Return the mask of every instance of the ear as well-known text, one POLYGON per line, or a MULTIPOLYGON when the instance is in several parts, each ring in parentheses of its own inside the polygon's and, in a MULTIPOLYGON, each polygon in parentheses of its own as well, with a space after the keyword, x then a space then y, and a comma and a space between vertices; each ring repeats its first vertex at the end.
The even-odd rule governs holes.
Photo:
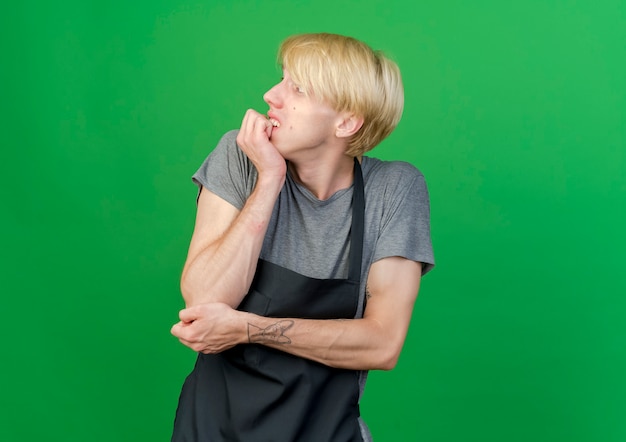
POLYGON ((353 114, 346 114, 342 115, 336 130, 336 136, 340 138, 348 138, 352 136, 358 132, 362 126, 364 122, 363 117, 357 116, 353 114))

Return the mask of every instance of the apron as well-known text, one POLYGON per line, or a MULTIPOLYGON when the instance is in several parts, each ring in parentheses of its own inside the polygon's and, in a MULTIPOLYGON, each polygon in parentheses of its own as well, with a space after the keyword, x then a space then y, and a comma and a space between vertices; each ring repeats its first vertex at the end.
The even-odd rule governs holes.
MULTIPOLYGON (((363 441, 359 425, 359 384, 357 371, 334 368, 258 344, 245 344, 236 346, 219 354, 207 355, 199 353, 194 369, 183 385, 175 420, 172 442, 350 442, 363 441)), ((364 223, 364 187, 360 164, 355 157, 351 233, 348 279, 321 279, 311 278, 260 259, 251 288, 238 309, 273 318, 350 319, 355 317, 359 300, 364 223)))

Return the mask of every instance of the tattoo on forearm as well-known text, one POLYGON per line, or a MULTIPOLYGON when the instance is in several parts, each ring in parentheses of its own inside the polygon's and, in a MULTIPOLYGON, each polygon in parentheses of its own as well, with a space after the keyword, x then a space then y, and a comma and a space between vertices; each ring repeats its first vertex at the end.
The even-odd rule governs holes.
POLYGON ((368 286, 366 284, 365 291, 365 295, 367 300, 369 300, 372 296, 372 295, 370 291, 368 286))
POLYGON ((260 343, 291 344, 291 339, 287 336, 284 333, 294 325, 294 320, 281 320, 263 329, 254 325, 255 324, 248 323, 248 333, 249 343, 260 343))

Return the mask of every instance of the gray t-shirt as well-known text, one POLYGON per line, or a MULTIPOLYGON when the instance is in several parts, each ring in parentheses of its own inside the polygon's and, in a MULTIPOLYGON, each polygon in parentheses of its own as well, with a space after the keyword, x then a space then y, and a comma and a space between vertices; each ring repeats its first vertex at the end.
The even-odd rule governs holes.
MULTIPOLYGON (((289 173, 275 205, 261 252, 261 258, 309 277, 325 279, 347 277, 352 213, 352 186, 337 192, 326 200, 320 201, 306 188, 296 182, 289 173)), ((423 175, 410 163, 384 161, 364 156, 361 164, 365 188, 365 229, 361 276, 361 301, 356 317, 362 317, 365 286, 371 264, 386 257, 399 256, 422 263, 423 275, 433 267, 434 261, 430 233, 430 216, 428 192, 423 175)), ((202 186, 241 210, 255 186, 258 174, 254 166, 236 143, 237 130, 226 133, 192 178, 198 186, 202 186)), ((365 441, 370 440, 369 433, 362 423, 365 441)), ((366 379, 366 372, 360 375, 362 390, 366 379)))
MULTIPOLYGON (((326 200, 320 201, 307 189, 296 182, 288 172, 285 183, 274 208, 261 252, 261 258, 312 278, 347 278, 352 210, 352 186, 337 192, 326 200)), ((434 266, 429 220, 430 216, 428 191, 423 175, 409 163, 396 161, 390 162, 364 156, 361 164, 365 187, 365 227, 361 285, 363 294, 371 263, 386 257, 398 256, 423 263, 423 275, 434 266)), ((226 133, 192 178, 198 186, 202 186, 241 210, 256 184, 257 170, 236 143, 237 130, 226 133)))

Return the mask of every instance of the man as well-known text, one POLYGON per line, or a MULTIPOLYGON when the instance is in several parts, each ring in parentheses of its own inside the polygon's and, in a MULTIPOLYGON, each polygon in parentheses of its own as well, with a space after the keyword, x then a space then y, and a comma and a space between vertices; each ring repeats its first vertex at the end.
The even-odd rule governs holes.
POLYGON ((290 37, 281 44, 279 55, 285 77, 263 96, 270 109, 266 116, 249 109, 239 130, 227 133, 193 178, 200 188, 195 227, 180 284, 187 308, 180 312, 180 320, 171 331, 181 342, 199 353, 196 365, 183 387, 175 421, 173 441, 355 441, 372 440, 360 417, 358 404, 368 370, 394 368, 404 342, 421 278, 434 264, 429 231, 429 201, 422 173, 407 163, 382 161, 364 156, 395 128, 403 110, 403 89, 399 70, 393 62, 356 39, 330 34, 307 34, 290 37))

